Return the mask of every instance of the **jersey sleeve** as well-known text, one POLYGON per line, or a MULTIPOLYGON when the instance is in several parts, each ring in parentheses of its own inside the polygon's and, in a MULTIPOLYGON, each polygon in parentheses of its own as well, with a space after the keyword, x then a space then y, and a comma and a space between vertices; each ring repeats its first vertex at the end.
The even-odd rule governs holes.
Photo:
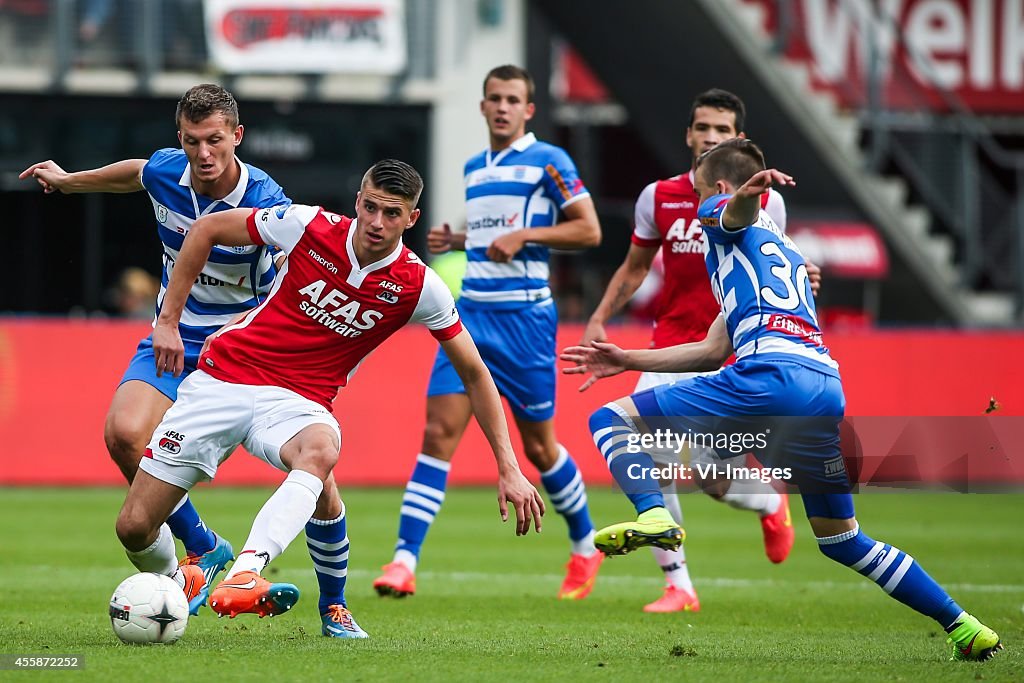
POLYGON ((155 151, 147 161, 142 170, 141 181, 144 188, 148 191, 153 187, 153 181, 161 166, 166 165, 170 158, 177 150, 173 148, 164 148, 155 151))
POLYGON ((781 194, 773 189, 769 189, 767 196, 767 200, 763 208, 768 214, 774 223, 784 232, 786 231, 787 221, 787 213, 785 201, 781 194))
POLYGON ((250 236, 257 245, 276 245, 287 253, 291 252, 302 237, 306 227, 320 211, 320 207, 292 204, 268 208, 254 209, 248 218, 247 225, 250 236))
POLYGON ((580 179, 575 165, 567 153, 559 148, 555 148, 544 168, 543 181, 546 195, 561 209, 579 200, 591 195, 580 179))
POLYGON ((711 197, 702 202, 698 210, 697 216, 704 234, 710 243, 723 244, 733 242, 742 237, 747 227, 726 230, 721 225, 722 215, 732 195, 720 194, 711 197))
POLYGON ((657 183, 650 183, 640 194, 635 204, 634 211, 634 227, 631 239, 632 243, 642 247, 658 247, 662 241, 662 237, 656 225, 654 218, 655 192, 657 183))
POLYGON ((463 329, 454 299, 450 291, 435 271, 427 266, 419 301, 409 321, 424 324, 438 341, 446 341, 458 335, 463 329))
POLYGON ((261 180, 261 185, 258 197, 253 206, 257 208, 265 208, 291 205, 292 201, 285 193, 282 187, 267 174, 261 180))

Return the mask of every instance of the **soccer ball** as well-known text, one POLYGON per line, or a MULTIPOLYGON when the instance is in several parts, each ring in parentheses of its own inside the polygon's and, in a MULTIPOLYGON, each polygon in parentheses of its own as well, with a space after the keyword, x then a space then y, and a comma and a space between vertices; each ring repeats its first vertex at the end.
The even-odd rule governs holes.
POLYGON ((174 643, 182 636, 186 628, 189 614, 188 603, 182 588, 171 577, 154 573, 139 573, 125 579, 115 590, 111 598, 109 612, 113 631, 121 641, 129 644, 174 643))

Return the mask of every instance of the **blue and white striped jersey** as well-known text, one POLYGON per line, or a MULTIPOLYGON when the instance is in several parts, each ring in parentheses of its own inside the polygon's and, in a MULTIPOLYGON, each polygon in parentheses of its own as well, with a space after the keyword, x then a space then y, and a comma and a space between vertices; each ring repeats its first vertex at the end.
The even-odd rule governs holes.
POLYGON ((819 371, 838 376, 838 365, 830 356, 821 335, 804 259, 796 246, 762 209, 754 225, 737 230, 726 230, 721 225, 721 217, 731 195, 716 195, 704 201, 697 212, 705 237, 705 260, 713 291, 721 305, 738 362, 744 359, 793 361, 819 371))
POLYGON ((550 300, 548 250, 546 246, 528 243, 509 263, 497 263, 488 259, 486 252, 493 240, 500 236, 523 228, 552 226, 557 223, 560 210, 589 195, 569 155, 561 148, 539 141, 531 132, 496 154, 488 149, 470 159, 465 166, 467 225, 466 245, 467 266, 462 285, 462 300, 489 304, 496 308, 516 308, 550 300))
MULTIPOLYGON (((233 208, 263 208, 292 203, 280 186, 262 170, 239 161, 241 173, 237 186, 224 199, 214 200, 193 192, 187 157, 182 149, 167 148, 156 151, 143 168, 142 182, 152 201, 164 252, 162 280, 155 311, 159 315, 168 281, 184 239, 195 220, 204 215, 233 208)), ((226 323, 236 314, 253 308, 263 301, 276 274, 272 259, 265 246, 222 247, 214 246, 206 265, 191 290, 178 327, 188 353, 190 344, 202 344, 206 337, 226 323)))

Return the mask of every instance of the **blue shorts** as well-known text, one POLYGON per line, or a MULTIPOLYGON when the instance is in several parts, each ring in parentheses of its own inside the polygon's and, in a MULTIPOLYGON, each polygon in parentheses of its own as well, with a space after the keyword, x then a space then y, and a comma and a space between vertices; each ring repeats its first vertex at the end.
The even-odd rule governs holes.
MULTIPOLYGON (((458 306, 463 325, 471 334, 483 360, 490 372, 500 394, 506 398, 514 415, 518 418, 534 422, 549 420, 554 414, 556 371, 556 354, 557 311, 552 300, 520 309, 496 310, 471 302, 460 301, 458 306)), ((439 350, 431 375, 427 392, 427 397, 456 393, 465 393, 465 387, 443 350, 439 350)))
POLYGON ((182 381, 192 372, 196 369, 202 344, 185 341, 185 348, 184 369, 180 376, 174 377, 172 373, 164 373, 159 378, 156 373, 155 356, 152 347, 152 336, 142 340, 139 344, 136 352, 120 381, 118 386, 130 380, 136 380, 144 382, 154 387, 172 401, 176 401, 178 388, 182 381))
MULTIPOLYGON (((766 468, 790 468, 788 483, 796 484, 802 494, 848 494, 851 488, 840 449, 839 428, 845 409, 845 397, 838 376, 813 370, 799 363, 784 361, 742 361, 717 373, 654 387, 630 396, 650 429, 665 428, 681 435, 712 434, 716 440, 715 451, 722 459, 753 453, 766 468)), ((843 518, 845 506, 834 500, 836 510, 826 516, 843 518)))

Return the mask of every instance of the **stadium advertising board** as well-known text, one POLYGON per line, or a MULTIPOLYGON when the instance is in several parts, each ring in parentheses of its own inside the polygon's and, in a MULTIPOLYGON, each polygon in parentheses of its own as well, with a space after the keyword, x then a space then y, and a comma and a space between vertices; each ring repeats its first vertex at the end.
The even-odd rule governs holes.
POLYGON ((214 64, 228 73, 335 73, 396 74, 405 67, 407 58, 404 7, 402 0, 330 0, 326 2, 281 2, 277 0, 206 0, 204 4, 210 55, 214 64))
MULTIPOLYGON (((1020 112, 1024 106, 1024 2, 1017 0, 795 0, 784 41, 786 57, 812 64, 812 84, 833 91, 844 105, 854 107, 865 105, 872 50, 876 50, 883 80, 883 105, 907 110, 928 107, 943 110, 948 107, 941 92, 953 91, 971 110, 996 113, 1020 112)), ((779 14, 776 0, 755 0, 765 9, 766 29, 771 32, 787 23, 779 14)))
POLYGON ((889 270, 888 256, 884 242, 871 225, 857 222, 831 222, 793 221, 787 231, 806 257, 828 271, 830 275, 853 278, 880 279, 886 276, 889 270))
MULTIPOLYGON (((981 348, 989 358, 1013 358, 1024 342, 1021 332, 966 333, 923 331, 826 332, 831 354, 840 362, 847 404, 844 444, 848 470, 856 483, 887 489, 939 485, 969 491, 1024 485, 1024 457, 1017 446, 1024 437, 1024 364, 967 363, 981 348)), ((150 330, 148 322, 0 318, 0 485, 115 485, 122 478, 103 445, 103 423, 110 396, 124 370, 125 357, 150 330), (40 465, 39 436, 53 433, 55 423, 64 435, 40 465), (88 364, 65 350, 69 339, 90 351, 88 364)), ((353 382, 341 392, 333 408, 345 437, 337 474, 348 485, 401 485, 408 479, 409 453, 416 453, 421 443, 427 381, 437 345, 423 329, 403 329, 367 359, 353 382)), ((559 406, 555 420, 561 441, 571 453, 579 453, 578 466, 588 484, 609 484, 612 478, 594 447, 586 418, 599 406, 631 392, 637 379, 631 372, 605 379, 581 394, 579 375, 558 374, 559 406)), ((460 445, 449 481, 454 484, 492 484, 495 467, 482 432, 473 424, 460 445)), ((280 482, 280 472, 253 457, 230 457, 218 474, 220 484, 264 485, 280 482)), ((611 338, 626 348, 641 348, 649 341, 650 329, 645 324, 609 327, 611 338)), ((568 324, 559 331, 558 348, 575 344, 583 334, 582 326, 568 324)))

